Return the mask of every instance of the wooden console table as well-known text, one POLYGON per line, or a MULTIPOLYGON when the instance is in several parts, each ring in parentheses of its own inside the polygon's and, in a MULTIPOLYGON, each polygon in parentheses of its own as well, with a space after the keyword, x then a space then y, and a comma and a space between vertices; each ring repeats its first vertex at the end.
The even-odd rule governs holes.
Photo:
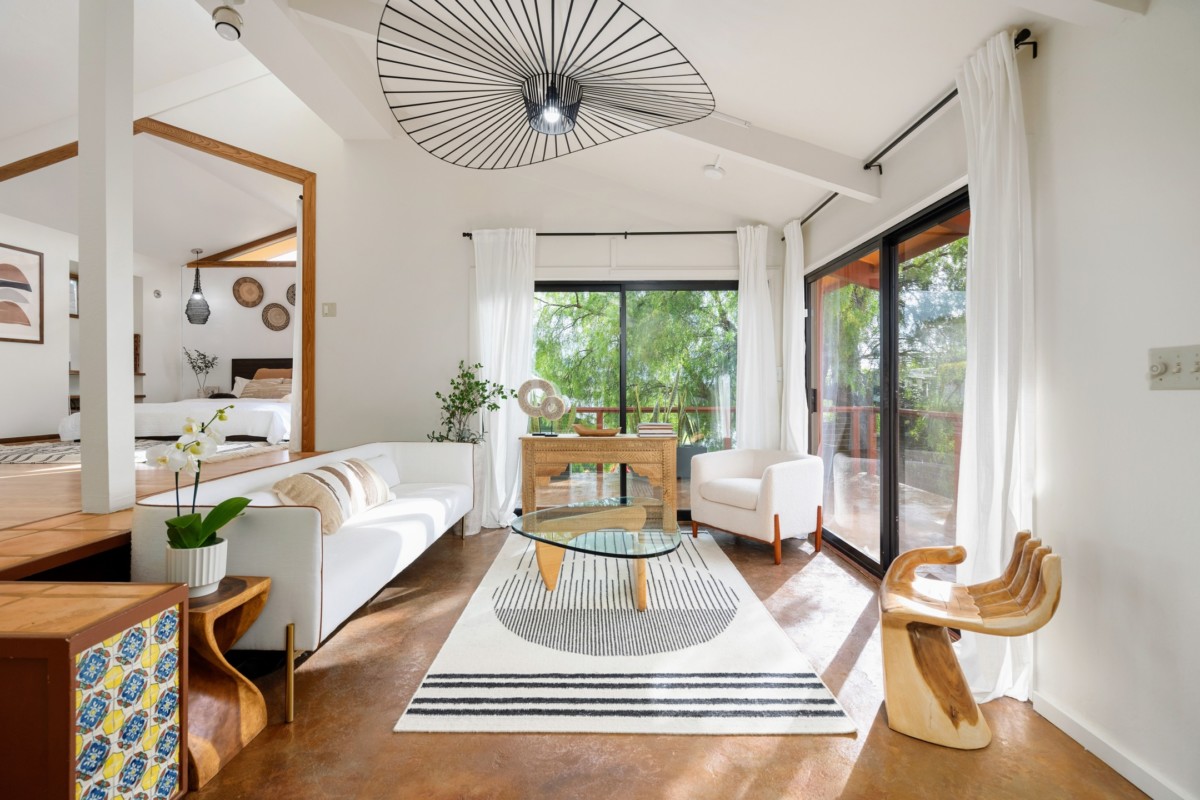
POLYGON ((257 687, 228 663, 223 654, 239 640, 259 616, 268 598, 271 578, 226 576, 215 593, 191 599, 188 613, 191 665, 188 681, 190 709, 190 726, 188 736, 188 772, 191 789, 199 789, 265 728, 267 715, 265 701, 257 687))
POLYGON ((623 463, 648 479, 652 485, 661 487, 665 518, 674 518, 677 507, 676 486, 676 437, 640 437, 631 433, 608 437, 569 435, 550 437, 526 435, 521 437, 522 451, 522 514, 536 510, 536 490, 538 481, 559 474, 572 463, 623 463))

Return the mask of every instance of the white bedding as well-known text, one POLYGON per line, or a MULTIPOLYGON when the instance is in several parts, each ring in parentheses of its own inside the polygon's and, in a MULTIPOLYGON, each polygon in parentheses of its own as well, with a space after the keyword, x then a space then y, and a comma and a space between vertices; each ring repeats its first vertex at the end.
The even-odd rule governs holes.
MULTIPOLYGON (((231 405, 235 406, 227 412, 228 419, 218 425, 225 436, 248 436, 266 439, 271 445, 290 439, 291 405, 290 401, 249 399, 228 399, 206 400, 197 399, 168 403, 147 403, 135 404, 135 438, 180 436, 186 419, 190 417, 206 423, 220 407, 231 405)), ((62 420, 59 426, 60 438, 64 441, 74 441, 80 439, 80 413, 73 413, 62 420)))

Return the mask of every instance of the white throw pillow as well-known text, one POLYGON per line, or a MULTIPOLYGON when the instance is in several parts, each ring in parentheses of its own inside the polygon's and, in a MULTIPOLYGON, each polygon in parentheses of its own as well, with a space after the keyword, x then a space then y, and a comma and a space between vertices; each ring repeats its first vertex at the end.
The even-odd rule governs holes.
POLYGON ((245 387, 249 383, 249 379, 242 377, 237 377, 234 380, 232 391, 231 393, 240 398, 245 387))

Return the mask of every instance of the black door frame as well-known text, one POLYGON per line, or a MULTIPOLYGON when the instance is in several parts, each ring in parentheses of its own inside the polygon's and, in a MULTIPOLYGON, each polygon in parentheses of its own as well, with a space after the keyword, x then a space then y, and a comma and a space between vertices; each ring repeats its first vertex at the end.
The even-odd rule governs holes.
MULTIPOLYGON (((627 395, 627 293, 633 291, 675 291, 738 290, 738 280, 653 280, 575 281, 556 280, 552 281, 535 281, 534 292, 608 292, 617 294, 619 302, 619 426, 621 431, 626 431, 628 399, 627 395)), ((620 471, 620 492, 623 497, 627 491, 627 467, 622 463, 620 471)), ((681 519, 689 522, 691 518, 689 510, 677 510, 681 519)))
MULTIPOLYGON (((970 208, 968 188, 963 187, 914 215, 893 226, 805 276, 805 308, 811 308, 811 289, 816 281, 876 250, 880 253, 880 421, 879 429, 880 511, 880 561, 877 562, 827 529, 823 529, 823 538, 842 554, 870 573, 881 578, 899 553, 899 437, 898 408, 899 404, 898 343, 898 244, 925 229, 951 218, 970 208)), ((819 354, 812 349, 812 315, 808 316, 805 327, 808 387, 815 387, 819 378, 819 354)), ((820 412, 810 398, 810 414, 818 416, 820 412)), ((816 398, 814 388, 809 397, 816 398)))

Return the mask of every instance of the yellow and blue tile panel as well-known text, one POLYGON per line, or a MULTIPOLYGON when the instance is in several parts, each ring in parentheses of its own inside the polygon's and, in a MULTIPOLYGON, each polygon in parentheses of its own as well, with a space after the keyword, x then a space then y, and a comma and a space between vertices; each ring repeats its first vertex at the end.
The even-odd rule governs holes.
POLYGON ((76 800, 168 800, 176 791, 181 771, 180 692, 180 616, 178 607, 170 608, 76 655, 76 800))

